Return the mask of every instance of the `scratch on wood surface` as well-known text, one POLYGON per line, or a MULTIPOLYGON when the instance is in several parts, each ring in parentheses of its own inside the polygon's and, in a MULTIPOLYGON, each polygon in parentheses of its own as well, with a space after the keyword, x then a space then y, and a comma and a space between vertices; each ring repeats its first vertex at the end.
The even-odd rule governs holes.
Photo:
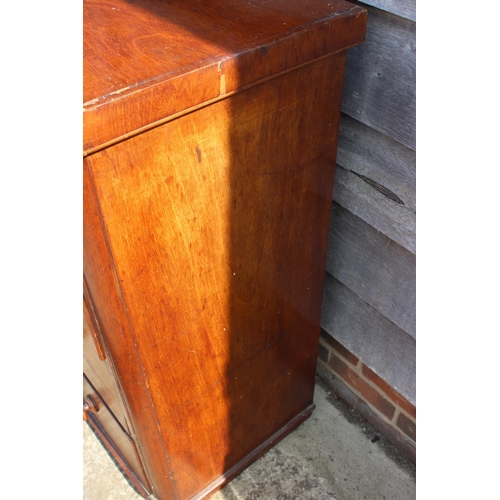
POLYGON ((289 173, 289 171, 285 171, 287 170, 283 171, 272 171, 260 172, 256 175, 280 175, 289 173))
MULTIPOLYGON (((130 86, 128 86, 112 92, 111 92, 105 96, 108 97, 114 95, 120 94, 130 89, 130 86)), ((84 106, 87 107, 97 103, 102 100, 103 100, 103 96, 101 96, 85 103, 84 106)))

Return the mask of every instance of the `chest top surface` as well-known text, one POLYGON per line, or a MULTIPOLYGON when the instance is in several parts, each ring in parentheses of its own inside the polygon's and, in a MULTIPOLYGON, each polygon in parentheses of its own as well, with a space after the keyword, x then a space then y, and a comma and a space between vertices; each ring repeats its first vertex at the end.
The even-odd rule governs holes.
POLYGON ((268 77, 327 54, 348 48, 363 41, 366 27, 366 10, 342 0, 142 0, 84 0, 84 150, 90 151, 111 141, 189 108, 220 97, 268 77), (145 102, 152 108, 146 111, 145 102))

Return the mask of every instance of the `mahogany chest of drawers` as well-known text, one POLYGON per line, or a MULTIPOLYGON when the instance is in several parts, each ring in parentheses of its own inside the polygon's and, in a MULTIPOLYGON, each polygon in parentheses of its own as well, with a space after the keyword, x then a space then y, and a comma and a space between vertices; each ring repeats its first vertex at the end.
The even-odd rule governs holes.
POLYGON ((122 0, 84 0, 84 415, 144 497, 181 500, 208 497, 309 416, 312 410, 322 293, 346 49, 363 41, 366 27, 366 10, 340 0, 236 0, 232 1, 122 0))

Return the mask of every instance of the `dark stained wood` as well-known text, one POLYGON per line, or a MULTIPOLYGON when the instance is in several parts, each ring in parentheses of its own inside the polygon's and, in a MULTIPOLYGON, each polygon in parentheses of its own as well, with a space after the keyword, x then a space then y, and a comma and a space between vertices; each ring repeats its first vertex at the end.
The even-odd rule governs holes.
POLYGON ((354 292, 327 273, 324 292, 321 324, 325 330, 387 382, 392 387, 414 404, 416 404, 416 344, 415 340, 374 308, 369 305, 354 292))
POLYGON ((114 378, 108 361, 99 357, 93 337, 91 333, 92 329, 91 323, 89 323, 86 315, 84 313, 83 322, 83 351, 84 355, 83 364, 83 371, 85 375, 90 381, 112 412, 123 428, 129 432, 129 428, 122 402, 122 399, 114 378))
POLYGON ((107 448, 118 462, 122 468, 139 492, 146 493, 146 488, 149 488, 135 445, 130 437, 121 426, 105 403, 101 396, 85 376, 83 378, 83 388, 84 418, 98 434, 103 441, 107 448))
MULTIPOLYGON (((189 498, 244 458, 257 444, 267 439, 312 402, 329 217, 344 57, 338 54, 241 93, 88 157, 122 293, 126 302, 138 352, 157 413, 160 431, 171 455, 170 464, 180 498, 189 498), (324 112, 306 120, 311 104, 324 112), (259 415, 259 427, 251 415, 259 415)), ((129 367, 116 360, 118 375, 129 367)))
POLYGON ((300 0, 278 0, 274 2, 251 0, 216 1, 210 2, 137 0, 133 2, 114 0, 84 0, 84 151, 92 151, 110 141, 126 136, 194 106, 222 97, 262 79, 315 59, 360 43, 366 30, 366 11, 343 0, 311 0, 306 5, 300 0))
POLYGON ((85 330, 85 325, 89 331, 94 341, 95 346, 99 359, 104 360, 106 359, 106 356, 104 347, 104 343, 97 320, 95 316, 95 312, 91 303, 88 297, 88 290, 85 282, 83 282, 84 296, 83 300, 84 322, 84 332, 85 330))
POLYGON ((416 149, 416 26, 413 22, 370 7, 366 39, 366 43, 348 52, 346 76, 342 111, 378 131, 396 140, 409 148, 416 149))
POLYGON ((329 244, 327 269, 331 274, 365 301, 414 338, 416 334, 415 287, 415 255, 390 239, 347 210, 334 203, 329 244))
MULTIPOLYGON (((116 381, 128 415, 130 434, 136 444, 146 471, 155 470, 164 477, 170 477, 170 471, 168 467, 168 460, 163 441, 156 424, 156 419, 149 392, 143 378, 141 363, 137 356, 133 335, 122 298, 119 283, 116 279, 112 256, 109 251, 102 223, 98 202, 87 165, 87 161, 84 158, 83 169, 83 199, 84 210, 83 225, 84 275, 92 301, 96 308, 99 322, 105 337, 107 351, 110 355, 110 365, 113 370, 115 364, 122 364, 125 368, 116 381), (148 450, 146 455, 142 450, 148 450)), ((168 482, 156 482, 154 476, 149 476, 152 487, 159 499, 172 497, 172 485, 168 482)))
POLYGON ((254 449, 250 454, 245 457, 212 483, 199 493, 194 496, 192 500, 200 500, 212 494, 224 486, 225 483, 233 479, 247 467, 263 455, 308 418, 312 413, 315 407, 314 403, 297 415, 278 431, 265 441, 254 449))
MULTIPOLYGON (((98 318, 105 336, 107 350, 110 354, 111 367, 119 369, 121 375, 116 377, 116 382, 122 396, 124 404, 129 416, 130 433, 138 448, 146 473, 153 469, 154 463, 157 474, 161 473, 165 477, 170 477, 167 454, 157 426, 157 419, 153 409, 148 388, 144 380, 140 361, 136 356, 134 339, 116 278, 113 262, 102 226, 102 219, 86 160, 83 161, 83 204, 84 208, 83 227, 83 266, 85 278, 92 301, 96 305, 98 318), (142 449, 147 450, 146 454, 142 453, 142 449)), ((172 485, 168 482, 156 482, 155 477, 150 475, 151 485, 159 499, 172 497, 172 485)))
POLYGON ((305 2, 298 0, 210 2, 85 1, 84 214, 84 276, 107 358, 104 362, 96 355, 91 364, 108 362, 124 407, 124 417, 157 500, 206 498, 311 414, 313 398, 322 298, 346 48, 363 41, 367 12, 341 0, 305 2))

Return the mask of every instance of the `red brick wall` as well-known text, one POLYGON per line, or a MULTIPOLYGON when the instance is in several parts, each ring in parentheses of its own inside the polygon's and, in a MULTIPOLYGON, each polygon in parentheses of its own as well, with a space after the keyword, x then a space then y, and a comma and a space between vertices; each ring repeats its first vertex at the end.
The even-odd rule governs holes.
MULTIPOLYGON (((390 439, 395 436, 398 444, 404 443, 414 450, 416 445, 416 408, 369 368, 360 360, 326 332, 322 330, 320 340, 319 363, 335 378, 344 384, 352 398, 359 398, 367 405, 360 405, 370 416, 369 421, 390 439)), ((345 390, 341 390, 339 395, 345 399, 345 390)))

